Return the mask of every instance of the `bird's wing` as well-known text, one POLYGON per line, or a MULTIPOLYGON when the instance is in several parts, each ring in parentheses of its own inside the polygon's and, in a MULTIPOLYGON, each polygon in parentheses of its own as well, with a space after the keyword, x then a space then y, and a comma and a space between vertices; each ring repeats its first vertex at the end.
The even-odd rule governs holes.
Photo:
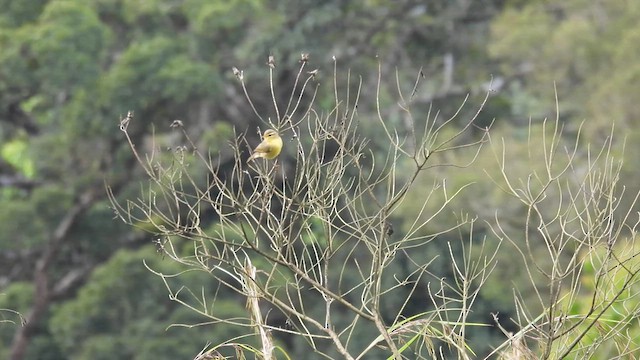
POLYGON ((254 151, 254 152, 263 153, 268 153, 271 151, 272 147, 271 145, 264 143, 260 143, 256 148, 254 151))

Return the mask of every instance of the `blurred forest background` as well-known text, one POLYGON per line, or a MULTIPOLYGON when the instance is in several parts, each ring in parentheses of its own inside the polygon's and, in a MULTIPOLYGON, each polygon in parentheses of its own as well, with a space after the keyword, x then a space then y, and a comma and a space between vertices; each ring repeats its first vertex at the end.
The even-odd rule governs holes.
MULTIPOLYGON (((526 179, 532 168, 544 165, 545 158, 530 146, 544 141, 543 120, 557 118, 569 149, 579 134, 575 164, 588 164, 589 149, 604 145, 613 131, 615 135, 610 154, 618 159, 628 154, 618 179, 625 189, 616 224, 623 223, 630 205, 631 224, 638 218, 633 199, 640 186, 640 174, 634 154, 640 153, 640 46, 640 2, 632 0, 568 0, 559 2, 515 0, 346 1, 210 0, 0 0, 0 289, 0 359, 190 359, 207 346, 241 335, 236 328, 221 326, 172 326, 207 322, 199 314, 171 300, 161 279, 144 266, 166 273, 179 273, 185 267, 158 254, 156 239, 141 223, 136 229, 115 218, 104 185, 108 183, 117 199, 138 198, 145 177, 118 125, 129 110, 135 113, 128 130, 142 153, 154 146, 169 149, 185 145, 170 124, 178 118, 197 145, 219 159, 219 172, 230 171, 235 164, 230 143, 243 133, 251 145, 259 141, 256 128, 265 129, 246 99, 232 68, 241 69, 255 107, 272 117, 267 58, 274 56, 276 98, 287 99, 298 70, 301 53, 309 53, 309 70, 318 69, 316 82, 331 84, 335 58, 339 73, 362 79, 362 95, 357 109, 361 135, 368 138, 371 153, 387 151, 385 134, 367 123, 376 117, 376 89, 380 72, 380 107, 389 128, 401 128, 404 120, 394 96, 398 85, 410 90, 418 75, 422 89, 413 100, 419 109, 438 111, 443 119, 452 117, 469 94, 466 104, 446 130, 454 133, 475 115, 489 89, 493 91, 467 136, 480 138, 490 125, 490 136, 509 148, 503 159, 512 177, 526 179)), ((451 189, 465 188, 448 206, 444 216, 420 231, 431 235, 455 226, 456 216, 464 213, 490 222, 498 212, 514 229, 524 225, 526 214, 519 200, 505 195, 493 180, 502 177, 495 153, 486 147, 471 166, 436 168, 421 175, 412 191, 422 192, 443 178, 451 189)), ((520 258, 504 244, 496 256, 497 265, 476 299, 469 321, 482 325, 468 329, 468 345, 479 358, 485 356, 506 339, 490 314, 497 314, 508 332, 520 330, 507 319, 517 316, 514 292, 525 298, 535 295, 515 286, 529 279, 520 258)), ((481 220, 470 234, 446 233, 413 252, 425 255, 434 278, 451 276, 447 243, 458 244, 474 237, 495 245, 499 240, 481 220)), ((234 293, 224 293, 205 272, 186 272, 175 279, 183 286, 217 296, 217 311, 227 317, 246 316, 245 301, 234 293)), ((392 216, 395 237, 412 228, 411 217, 425 205, 410 196, 392 216)), ((278 335, 279 344, 294 358, 313 358, 303 339, 278 335)), ((318 92, 316 103, 332 110, 333 95, 330 88, 318 92)), ((284 131, 285 149, 280 162, 295 161, 295 149, 285 147, 294 134, 284 131)), ((427 311, 430 304, 409 302, 407 313, 427 311)), ((466 162, 474 155, 462 149, 446 154, 466 162)), ((640 339, 637 320, 623 330, 640 339)), ((216 216, 202 217, 204 223, 215 224, 216 216)))

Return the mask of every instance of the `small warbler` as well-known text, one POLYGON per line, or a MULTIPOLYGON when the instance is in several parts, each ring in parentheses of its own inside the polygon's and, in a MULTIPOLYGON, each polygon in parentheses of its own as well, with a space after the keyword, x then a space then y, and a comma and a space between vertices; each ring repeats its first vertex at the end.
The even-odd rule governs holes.
POLYGON ((280 153, 282 149, 283 145, 282 139, 276 131, 272 129, 269 129, 264 132, 263 136, 263 140, 254 150, 252 154, 248 159, 247 162, 259 157, 265 158, 270 160, 276 158, 280 153))

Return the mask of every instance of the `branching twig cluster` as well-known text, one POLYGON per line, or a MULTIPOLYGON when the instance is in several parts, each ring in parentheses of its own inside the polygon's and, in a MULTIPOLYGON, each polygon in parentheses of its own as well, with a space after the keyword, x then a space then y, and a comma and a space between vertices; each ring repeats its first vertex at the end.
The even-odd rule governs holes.
MULTIPOLYGON (((464 188, 449 190, 445 180, 423 191, 424 205, 401 233, 393 228, 393 217, 422 172, 438 167, 466 167, 469 163, 441 162, 449 151, 471 150, 473 162, 490 138, 486 128, 477 137, 468 136, 480 111, 460 125, 460 110, 447 120, 429 111, 416 121, 412 100, 420 85, 420 75, 406 97, 398 79, 398 105, 407 125, 402 130, 391 126, 382 111, 379 74, 375 105, 376 121, 371 121, 385 136, 386 148, 379 152, 362 134, 362 120, 358 112, 363 81, 340 76, 334 59, 332 106, 328 110, 319 105, 319 69, 308 71, 309 55, 303 54, 288 100, 278 99, 274 77, 277 67, 273 56, 267 61, 271 99, 270 110, 254 102, 243 70, 233 69, 251 108, 263 126, 276 129, 286 140, 284 152, 276 161, 245 163, 243 154, 249 146, 240 134, 232 144, 236 158, 233 167, 222 172, 214 156, 198 149, 183 126, 179 126, 189 147, 177 149, 170 158, 153 149, 145 154, 130 140, 131 149, 150 179, 139 199, 122 201, 111 197, 116 214, 126 223, 153 230, 164 254, 187 267, 209 272, 219 285, 247 299, 247 318, 226 318, 213 311, 218 300, 192 289, 174 289, 160 272, 172 298, 215 323, 244 327, 257 335, 259 346, 242 345, 264 359, 275 358, 273 337, 287 334, 304 338, 311 350, 327 358, 363 359, 381 349, 396 359, 445 357, 452 352, 462 359, 476 356, 467 344, 467 327, 483 325, 470 323, 468 317, 482 287, 496 266, 496 252, 470 235, 461 256, 449 246, 448 256, 454 277, 445 281, 429 271, 431 259, 414 259, 410 252, 445 233, 465 226, 472 235, 477 218, 463 216, 453 228, 431 234, 426 229, 464 188), (428 305, 423 313, 405 315, 409 300, 419 296, 428 305), (390 270, 402 258, 416 269, 402 279, 390 270), (427 214, 428 205, 436 193, 443 201, 433 213, 427 214), (390 312, 383 304, 392 297, 398 306, 390 312), (183 243, 193 243, 192 253, 185 255, 183 243), (284 325, 269 320, 278 315, 287 319, 284 325), (206 168, 206 180, 193 168, 206 168), (428 285, 426 294, 418 289, 425 281, 428 285)), ((544 143, 545 173, 533 173, 526 182, 518 183, 510 178, 500 155, 503 178, 495 183, 524 204, 527 214, 521 240, 501 227, 500 217, 493 225, 494 234, 514 245, 523 259, 542 311, 533 315, 525 299, 516 297, 521 332, 514 334, 495 352, 533 354, 526 346, 532 338, 541 346, 540 356, 574 352, 591 326, 598 326, 605 312, 620 301, 631 284, 635 284, 638 269, 628 264, 631 257, 620 252, 617 242, 626 228, 635 234, 636 224, 629 226, 630 212, 619 222, 613 220, 621 194, 616 192, 617 168, 611 161, 608 147, 583 168, 575 162, 578 146, 568 152, 561 167, 560 133, 556 131, 544 143), (580 280, 587 263, 597 264, 591 309, 581 317, 570 316, 568 308, 584 290, 580 280), (547 250, 545 262, 533 250, 533 241, 543 241, 547 250), (538 285, 539 272, 547 278, 547 287, 538 285), (548 201, 556 199, 555 212, 549 212, 548 201), (615 283, 622 291, 603 292, 615 283)), ((199 355, 213 354, 228 345, 237 349, 242 339, 227 339, 199 355)), ((135 121, 130 113, 120 125, 128 139, 127 123, 135 121)))
MULTIPOLYGON (((635 241, 639 222, 633 211, 640 194, 626 194, 626 190, 620 183, 621 160, 615 160, 613 153, 613 129, 603 145, 595 150, 590 146, 582 156, 586 161, 579 160, 579 135, 572 148, 562 148, 563 140, 561 123, 557 118, 554 123, 544 121, 542 147, 530 144, 530 154, 540 154, 543 165, 543 171, 533 170, 526 181, 510 176, 505 160, 505 148, 496 154, 502 170, 502 178, 495 182, 506 192, 520 201, 526 211, 524 227, 514 231, 506 229, 497 215, 493 232, 513 245, 521 259, 538 304, 517 294, 515 298, 518 318, 513 320, 521 330, 514 335, 504 331, 512 345, 512 349, 526 348, 526 343, 537 345, 540 358, 591 357, 603 343, 612 342, 619 345, 618 353, 623 357, 640 347, 625 329, 640 312, 638 301, 640 263, 637 258, 639 254, 635 241), (622 200, 627 195, 632 199, 628 208, 621 208, 622 200)), ((498 326, 500 321, 495 315, 498 326)))

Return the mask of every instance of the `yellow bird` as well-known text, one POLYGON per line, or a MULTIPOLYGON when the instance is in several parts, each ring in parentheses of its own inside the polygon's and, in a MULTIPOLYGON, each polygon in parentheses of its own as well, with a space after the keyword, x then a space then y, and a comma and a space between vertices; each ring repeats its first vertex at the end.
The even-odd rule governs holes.
POLYGON ((282 139, 276 131, 272 129, 269 129, 264 132, 263 136, 263 140, 254 150, 252 155, 248 158, 247 162, 259 157, 265 158, 270 160, 276 158, 280 153, 282 149, 283 145, 282 139))

